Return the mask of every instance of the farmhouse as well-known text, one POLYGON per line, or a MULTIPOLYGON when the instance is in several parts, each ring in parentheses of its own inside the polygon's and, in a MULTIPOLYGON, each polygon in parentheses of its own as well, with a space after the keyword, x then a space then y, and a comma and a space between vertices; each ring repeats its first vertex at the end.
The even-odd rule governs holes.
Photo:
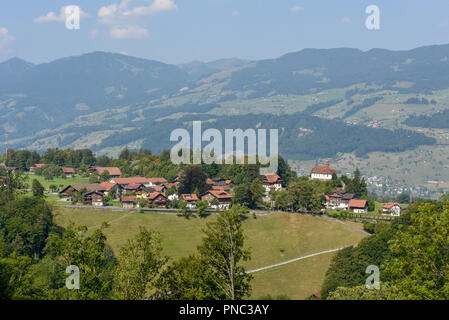
POLYGON ((266 190, 266 192, 269 192, 271 190, 277 191, 281 189, 282 187, 282 180, 279 175, 275 174, 266 174, 268 175, 264 175, 262 182, 266 190))
POLYGON ((158 192, 152 192, 154 193, 150 193, 147 198, 149 202, 148 204, 152 206, 165 206, 167 202, 167 197, 164 193, 158 192))
POLYGON ((113 178, 118 178, 121 176, 121 172, 119 168, 117 167, 91 167, 90 170, 91 173, 96 172, 100 175, 104 173, 106 171, 108 172, 110 177, 113 178))
POLYGON ((125 208, 135 208, 136 206, 136 196, 122 196, 121 199, 122 207, 125 208))
POLYGON ((326 160, 326 166, 316 166, 312 169, 311 174, 311 179, 320 180, 332 180, 332 176, 337 173, 337 171, 329 167, 329 160, 326 160))
POLYGON ((353 199, 349 201, 349 211, 355 213, 368 213, 368 207, 367 202, 368 201, 364 200, 353 199))
POLYGON ((109 194, 114 188, 117 189, 117 184, 115 183, 107 182, 103 182, 99 184, 103 187, 104 187, 105 191, 104 193, 105 195, 109 195, 109 194))
POLYGON ((199 200, 197 195, 195 194, 182 194, 181 197, 183 201, 187 202, 187 207, 190 208, 195 208, 196 206, 196 202, 199 200))
POLYGON ((69 185, 59 192, 60 195, 69 197, 73 194, 77 194, 81 191, 84 190, 87 192, 92 192, 96 191, 102 193, 103 195, 106 190, 103 186, 99 184, 94 183, 92 184, 79 184, 69 185))
POLYGON ((208 202, 212 208, 217 209, 229 209, 230 206, 232 201, 233 196, 229 193, 223 190, 208 190, 202 197, 201 199, 208 202), (212 204, 215 198, 218 202, 218 204, 212 204))
POLYGON ((90 204, 94 206, 103 206, 104 204, 104 200, 103 193, 97 191, 93 191, 85 194, 83 198, 83 203, 88 204, 90 204))
POLYGON ((325 205, 327 209, 333 209, 333 210, 337 209, 348 210, 349 208, 349 201, 355 198, 355 194, 351 193, 346 193, 345 191, 341 190, 335 190, 329 195, 325 195, 326 201, 325 205))
POLYGON ((67 178, 70 178, 74 176, 75 175, 75 171, 74 168, 67 167, 63 167, 62 170, 64 174, 67 178))
POLYGON ((383 212, 382 212, 384 215, 399 216, 401 215, 401 207, 399 203, 388 202, 383 208, 383 212))

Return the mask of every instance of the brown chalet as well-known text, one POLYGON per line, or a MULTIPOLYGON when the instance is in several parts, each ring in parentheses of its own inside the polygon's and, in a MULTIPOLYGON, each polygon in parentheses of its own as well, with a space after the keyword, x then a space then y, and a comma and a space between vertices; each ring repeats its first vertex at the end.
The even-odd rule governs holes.
POLYGON ((201 199, 208 202, 212 208, 217 209, 227 209, 231 206, 233 196, 229 193, 223 190, 208 190, 202 197, 201 199), (214 199, 218 199, 218 204, 214 204, 214 205, 211 204, 214 199))
POLYGON ((121 200, 122 206, 124 208, 135 208, 136 206, 136 196, 122 196, 120 200, 121 200))
POLYGON ((158 192, 152 192, 154 193, 150 193, 147 198, 149 202, 148 204, 151 206, 165 206, 167 202, 167 196, 164 194, 166 193, 158 192))
POLYGON ((75 175, 75 171, 74 168, 68 167, 63 167, 62 170, 65 176, 69 178, 69 177, 73 177, 75 175))
POLYGON ((97 172, 99 176, 100 175, 103 174, 106 170, 109 174, 110 178, 118 178, 121 176, 121 172, 119 168, 117 167, 93 167, 91 171, 93 172, 97 172))

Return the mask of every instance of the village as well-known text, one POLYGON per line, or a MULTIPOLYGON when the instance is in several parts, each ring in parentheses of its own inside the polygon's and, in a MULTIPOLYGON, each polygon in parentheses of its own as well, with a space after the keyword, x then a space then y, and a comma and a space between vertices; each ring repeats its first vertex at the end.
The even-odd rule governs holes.
MULTIPOLYGON (((207 190, 200 193, 183 194, 178 191, 181 173, 170 181, 162 177, 153 177, 149 178, 141 176, 123 177, 121 170, 117 167, 88 166, 89 175, 107 176, 107 181, 95 183, 69 184, 57 191, 60 203, 80 204, 84 206, 97 207, 108 207, 113 200, 125 209, 148 208, 180 208, 179 202, 183 202, 188 210, 195 210, 199 201, 207 204, 208 210, 226 210, 232 206, 236 190, 231 180, 219 177, 206 179, 207 190)), ((359 199, 355 193, 347 192, 344 185, 324 194, 321 203, 320 213, 345 212, 357 214, 369 214, 368 199, 359 199)), ((261 180, 264 190, 263 202, 267 204, 269 210, 280 209, 276 205, 275 194, 290 187, 283 184, 281 177, 277 173, 262 175, 261 180)), ((315 166, 311 171, 308 179, 317 181, 328 182, 336 178, 337 170, 331 168, 327 159, 324 166, 315 166)), ((384 204, 380 213, 386 216, 400 216, 403 209, 398 202, 389 202, 384 204)), ((66 178, 70 179, 76 176, 76 169, 71 167, 62 167, 61 169, 66 178)), ((30 167, 29 174, 33 174, 45 168, 46 164, 38 163, 30 167)), ((15 170, 16 168, 8 167, 7 170, 15 170)))

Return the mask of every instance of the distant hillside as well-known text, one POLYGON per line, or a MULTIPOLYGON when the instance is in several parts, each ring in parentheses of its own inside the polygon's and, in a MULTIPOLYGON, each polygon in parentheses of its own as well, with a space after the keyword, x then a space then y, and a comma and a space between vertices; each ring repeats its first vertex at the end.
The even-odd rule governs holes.
POLYGON ((189 63, 177 65, 182 69, 188 73, 192 78, 197 79, 211 75, 211 74, 235 68, 240 67, 248 63, 249 61, 236 58, 232 58, 228 59, 222 59, 210 62, 206 62, 194 61, 189 63))
POLYGON ((382 129, 377 129, 361 126, 348 125, 341 121, 323 119, 300 113, 278 116, 270 114, 231 116, 218 117, 209 115, 186 116, 179 119, 169 119, 161 121, 148 122, 139 129, 135 129, 126 133, 119 133, 106 138, 97 149, 119 145, 126 145, 141 138, 146 137, 142 146, 158 153, 165 149, 175 145, 169 141, 170 131, 179 128, 185 128, 191 131, 192 120, 202 120, 203 131, 211 127, 223 131, 229 127, 245 129, 251 128, 279 129, 279 151, 282 155, 294 159, 311 159, 333 157, 339 153, 354 152, 359 156, 364 156, 368 153, 377 151, 386 152, 398 152, 412 149, 420 145, 435 145, 435 140, 420 133, 404 130, 393 131, 382 129))
POLYGON ((375 49, 365 52, 355 49, 308 49, 294 53, 290 53, 276 59, 259 61, 253 66, 235 72, 231 75, 230 83, 223 89, 228 90, 242 90, 251 92, 251 97, 260 97, 275 94, 306 94, 313 90, 324 90, 334 88, 343 88, 359 83, 366 83, 379 86, 385 89, 392 89, 404 92, 428 92, 449 87, 449 45, 423 47, 407 51, 392 51, 380 49, 375 49), (410 86, 406 88, 397 87, 398 83, 404 81, 411 82, 410 86))
POLYGON ((34 66, 33 64, 21 59, 17 58, 13 58, 1 63, 0 64, 0 90, 4 90, 4 89, 12 84, 17 82, 23 75, 27 71, 33 68, 34 66))
POLYGON ((414 127, 428 128, 449 129, 449 109, 441 112, 430 115, 410 116, 404 123, 409 126, 414 127))
MULTIPOLYGON (((17 58, 0 63, 0 138, 7 132, 10 147, 42 150, 51 147, 87 147, 110 152, 129 143, 138 146, 144 145, 156 151, 166 146, 170 129, 181 119, 200 118, 217 120, 214 125, 226 124, 228 128, 234 128, 245 118, 244 124, 256 126, 260 123, 282 125, 285 130, 281 143, 285 148, 284 152, 298 159, 328 156, 341 152, 355 152, 360 155, 376 150, 382 152, 407 150, 416 146, 432 144, 434 140, 411 131, 384 131, 363 126, 349 126, 335 118, 368 125, 372 117, 395 109, 394 117, 400 117, 399 111, 409 115, 416 111, 420 114, 434 113, 445 108, 445 94, 433 98, 433 90, 449 89, 449 45, 423 47, 406 51, 394 51, 375 49, 365 52, 355 49, 307 49, 274 59, 250 62, 236 58, 205 62, 194 62, 178 66, 114 53, 96 52, 65 58, 39 65, 33 65, 17 58), (423 97, 419 102, 430 100, 425 109, 419 110, 411 97, 423 97), (291 117, 297 120, 305 131, 289 122, 291 117), (306 118, 314 115, 334 119, 306 118), (382 105, 382 112, 372 110, 382 105)), ((396 119, 385 117, 388 128, 397 128, 396 119)))

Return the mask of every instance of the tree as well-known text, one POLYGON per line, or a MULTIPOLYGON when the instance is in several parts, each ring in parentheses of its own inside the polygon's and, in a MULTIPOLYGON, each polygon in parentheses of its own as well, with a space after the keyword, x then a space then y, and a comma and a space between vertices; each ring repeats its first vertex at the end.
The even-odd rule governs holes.
POLYGON ((265 195, 265 188, 264 188, 260 179, 254 179, 250 186, 251 196, 251 201, 250 206, 251 208, 255 208, 263 204, 263 198, 265 195))
POLYGON ((449 261, 448 257, 449 247, 449 196, 445 195, 441 205, 427 202, 419 205, 418 210, 411 215, 411 226, 406 229, 399 230, 395 235, 390 245, 393 256, 383 265, 382 271, 389 276, 389 282, 398 289, 398 299, 417 299, 432 300, 441 299, 445 300, 449 299, 449 261))
POLYGON ((297 177, 297 173, 291 169, 291 168, 287 162, 280 156, 278 156, 278 167, 277 174, 281 177, 282 181, 282 187, 286 187, 297 177))
POLYGON ((104 170, 99 177, 100 182, 105 182, 110 180, 110 174, 108 170, 104 170))
POLYGON ((402 204, 406 204, 410 203, 410 194, 406 193, 402 193, 398 195, 396 199, 397 202, 402 204))
POLYGON ((52 192, 54 192, 58 191, 58 186, 54 184, 51 184, 49 187, 52 192))
POLYGON ((32 192, 34 196, 38 197, 42 197, 44 194, 44 188, 40 182, 36 179, 33 179, 32 184, 32 192))
POLYGON ((165 300, 209 300, 216 299, 216 296, 213 294, 217 289, 213 282, 208 267, 200 257, 196 255, 193 255, 188 257, 182 258, 172 263, 162 274, 156 284, 157 290, 155 296, 156 299, 165 300))
POLYGON ((114 283, 114 291, 117 298, 124 300, 141 300, 149 298, 160 273, 168 259, 162 255, 162 248, 160 235, 156 232, 140 227, 140 230, 134 240, 128 240, 127 244, 120 248, 120 254, 118 258, 118 265, 115 272, 114 283))
POLYGON ((208 187, 206 184, 206 176, 201 166, 191 166, 187 167, 183 174, 182 174, 180 179, 179 194, 191 194, 195 192, 195 190, 201 194, 207 191, 208 187))
POLYGON ((208 207, 208 202, 206 201, 200 201, 202 200, 198 201, 197 200, 196 207, 198 211, 198 215, 201 217, 207 216, 206 215, 206 210, 208 207))
POLYGON ((179 201, 178 204, 178 209, 179 207, 178 214, 179 214, 185 217, 185 218, 189 218, 191 214, 191 213, 187 205, 187 202, 185 201, 179 201))
POLYGON ((219 213, 216 221, 207 223, 206 227, 203 231, 205 235, 198 249, 201 258, 207 266, 210 273, 210 279, 216 289, 212 294, 214 299, 235 300, 242 299, 250 295, 251 289, 250 282, 253 276, 246 274, 242 262, 250 260, 250 251, 244 248, 244 237, 242 223, 242 208, 236 206, 231 209, 219 213))
POLYGON ((52 273, 59 273, 64 274, 67 266, 74 265, 78 267, 80 271, 80 290, 68 290, 61 282, 60 289, 54 294, 60 298, 74 300, 100 300, 110 298, 114 268, 116 262, 112 250, 106 243, 106 237, 103 231, 108 225, 104 224, 92 233, 88 233, 87 227, 83 226, 75 228, 72 222, 61 236, 53 233, 49 238, 47 248, 49 255, 57 263, 52 273))
POLYGON ((142 208, 146 208, 144 207, 148 206, 149 202, 147 198, 140 198, 138 201, 139 207, 142 208))
POLYGON ((90 176, 89 179, 89 183, 97 183, 101 182, 100 179, 100 177, 97 172, 93 172, 90 176))

